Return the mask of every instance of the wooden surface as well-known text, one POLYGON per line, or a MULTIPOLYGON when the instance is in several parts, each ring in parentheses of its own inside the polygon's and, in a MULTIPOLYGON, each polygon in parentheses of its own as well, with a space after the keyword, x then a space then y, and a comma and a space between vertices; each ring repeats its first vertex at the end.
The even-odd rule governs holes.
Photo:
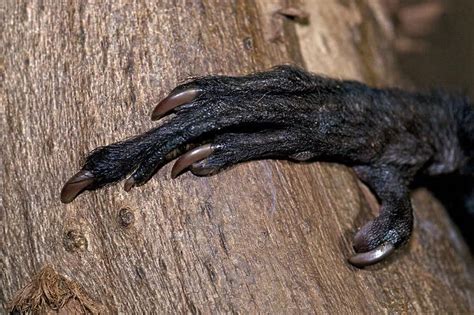
MULTIPOLYGON (((149 129, 154 125, 149 118, 150 110, 174 85, 190 76, 214 73, 241 74, 288 62, 304 64, 313 71, 380 84, 397 82, 398 76, 389 51, 390 25, 374 2, 306 0, 302 8, 310 13, 309 25, 297 25, 271 13, 280 6, 278 2, 225 2, 204 1, 125 1, 97 2, 73 1, 66 4, 54 1, 6 2, 2 14, 4 25, 1 45, 3 50, 2 129, 2 274, 0 288, 2 302, 12 299, 21 287, 41 289, 44 273, 61 282, 62 275, 82 288, 89 297, 80 299, 78 309, 99 310, 105 313, 177 312, 300 313, 468 313, 474 311, 472 257, 441 205, 424 190, 415 191, 413 198, 416 220, 412 242, 386 262, 363 271, 350 266, 345 259, 352 254, 351 241, 356 229, 377 213, 373 198, 346 167, 333 164, 298 164, 282 161, 262 161, 243 164, 210 178, 199 178, 187 173, 176 180, 170 180, 168 165, 146 185, 125 194, 120 185, 81 195, 75 202, 65 205, 59 202, 60 187, 81 165, 80 161, 89 150, 149 129)), ((26 309, 34 302, 17 294, 17 306, 26 309)), ((79 303, 73 299, 68 308, 79 303)))

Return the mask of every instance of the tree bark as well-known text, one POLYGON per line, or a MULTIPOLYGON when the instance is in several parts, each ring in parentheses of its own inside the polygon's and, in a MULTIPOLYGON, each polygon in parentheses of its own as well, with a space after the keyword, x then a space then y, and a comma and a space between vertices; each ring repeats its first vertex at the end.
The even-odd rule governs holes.
POLYGON ((388 261, 362 271, 346 263, 355 229, 378 213, 375 200, 349 169, 341 165, 322 163, 299 164, 282 161, 261 161, 242 164, 212 177, 200 178, 187 174, 170 181, 168 165, 146 185, 125 193, 119 185, 83 195, 69 205, 59 203, 60 186, 77 170, 84 155, 92 149, 144 131, 156 125, 149 119, 150 109, 172 88, 187 77, 209 74, 242 74, 285 63, 300 64, 313 71, 333 76, 358 79, 376 85, 401 83, 390 49, 390 24, 374 0, 338 1, 309 0, 291 5, 310 12, 309 24, 299 25, 274 12, 287 2, 167 1, 119 1, 103 2, 10 1, 4 4, 2 44, 4 86, 2 90, 3 179, 2 184, 2 257, 1 300, 11 308, 47 312, 82 311, 112 313, 186 313, 233 312, 244 313, 376 313, 429 312, 473 313, 473 265, 470 253, 441 205, 425 190, 414 191, 415 229, 411 242, 388 261))

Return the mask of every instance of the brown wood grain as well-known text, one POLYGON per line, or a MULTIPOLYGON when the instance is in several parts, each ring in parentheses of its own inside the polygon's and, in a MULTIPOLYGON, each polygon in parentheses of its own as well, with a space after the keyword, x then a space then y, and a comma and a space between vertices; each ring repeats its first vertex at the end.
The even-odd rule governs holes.
POLYGON ((78 169, 85 154, 92 149, 144 131, 156 125, 148 119, 151 109, 176 84, 190 76, 210 74, 241 74, 284 63, 305 64, 310 70, 340 77, 351 77, 375 84, 400 82, 389 47, 390 29, 379 7, 371 1, 335 1, 309 0, 296 4, 310 13, 310 24, 297 26, 272 12, 282 6, 278 1, 120 1, 105 2, 7 1, 1 14, 4 26, 1 42, 3 51, 2 126, 2 255, 1 300, 8 301, 46 264, 79 285, 108 313, 210 313, 232 312, 245 313, 468 313, 474 310, 472 257, 440 204, 425 190, 416 191, 413 196, 416 220, 412 242, 388 261, 365 270, 356 269, 345 261, 352 252, 351 241, 356 228, 376 214, 366 193, 350 170, 341 165, 317 163, 299 164, 282 161, 261 161, 243 164, 212 177, 199 178, 187 173, 175 180, 170 179, 170 167, 166 166, 146 185, 125 193, 119 185, 83 195, 67 206, 59 202, 61 185, 78 169))

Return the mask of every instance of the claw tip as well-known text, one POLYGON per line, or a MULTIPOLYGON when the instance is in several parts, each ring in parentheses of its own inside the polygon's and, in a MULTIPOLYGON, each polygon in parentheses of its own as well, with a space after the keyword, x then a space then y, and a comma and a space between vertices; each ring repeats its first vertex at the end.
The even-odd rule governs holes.
POLYGON ((136 182, 135 181, 133 177, 131 177, 127 179, 124 184, 124 187, 123 187, 126 192, 128 192, 134 187, 136 182))
POLYGON ((172 93, 160 102, 154 109, 151 116, 151 120, 157 120, 163 117, 169 112, 175 108, 179 106, 190 102, 194 100, 202 91, 198 89, 193 88, 189 89, 175 93, 172 93))
POLYGON ((183 171, 187 168, 194 163, 202 160, 210 156, 214 152, 214 148, 211 144, 208 144, 195 148, 189 151, 179 158, 175 163, 171 171, 171 177, 174 179, 183 171))
POLYGON ((62 203, 70 203, 83 191, 94 182, 95 178, 91 172, 82 170, 70 178, 63 187, 62 189, 60 198, 62 203))
POLYGON ((375 264, 383 260, 394 252, 395 248, 394 244, 389 243, 385 243, 368 252, 359 253, 353 256, 348 259, 349 263, 356 267, 361 268, 375 264))

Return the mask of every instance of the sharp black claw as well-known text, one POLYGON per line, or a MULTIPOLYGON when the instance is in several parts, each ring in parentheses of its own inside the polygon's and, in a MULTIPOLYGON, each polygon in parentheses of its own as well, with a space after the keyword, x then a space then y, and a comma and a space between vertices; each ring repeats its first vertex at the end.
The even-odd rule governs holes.
POLYGON ((157 120, 163 117, 172 110, 177 107, 184 104, 189 103, 195 99, 196 97, 200 95, 201 91, 200 89, 193 88, 189 89, 175 93, 173 93, 161 101, 154 109, 151 116, 152 120, 157 120))
POLYGON ((76 174, 68 180, 62 189, 60 198, 63 203, 68 203, 72 202, 75 198, 95 181, 94 175, 88 171, 82 170, 76 174))
POLYGON ((212 154, 214 150, 211 144, 207 144, 202 146, 195 148, 189 151, 183 155, 177 160, 173 166, 171 173, 171 178, 175 178, 184 170, 193 164, 206 158, 212 154))
POLYGON ((395 246, 390 243, 385 243, 368 252, 360 253, 357 254, 348 259, 349 262, 356 267, 362 268, 363 267, 375 264, 381 261, 392 254, 395 250, 395 246))

